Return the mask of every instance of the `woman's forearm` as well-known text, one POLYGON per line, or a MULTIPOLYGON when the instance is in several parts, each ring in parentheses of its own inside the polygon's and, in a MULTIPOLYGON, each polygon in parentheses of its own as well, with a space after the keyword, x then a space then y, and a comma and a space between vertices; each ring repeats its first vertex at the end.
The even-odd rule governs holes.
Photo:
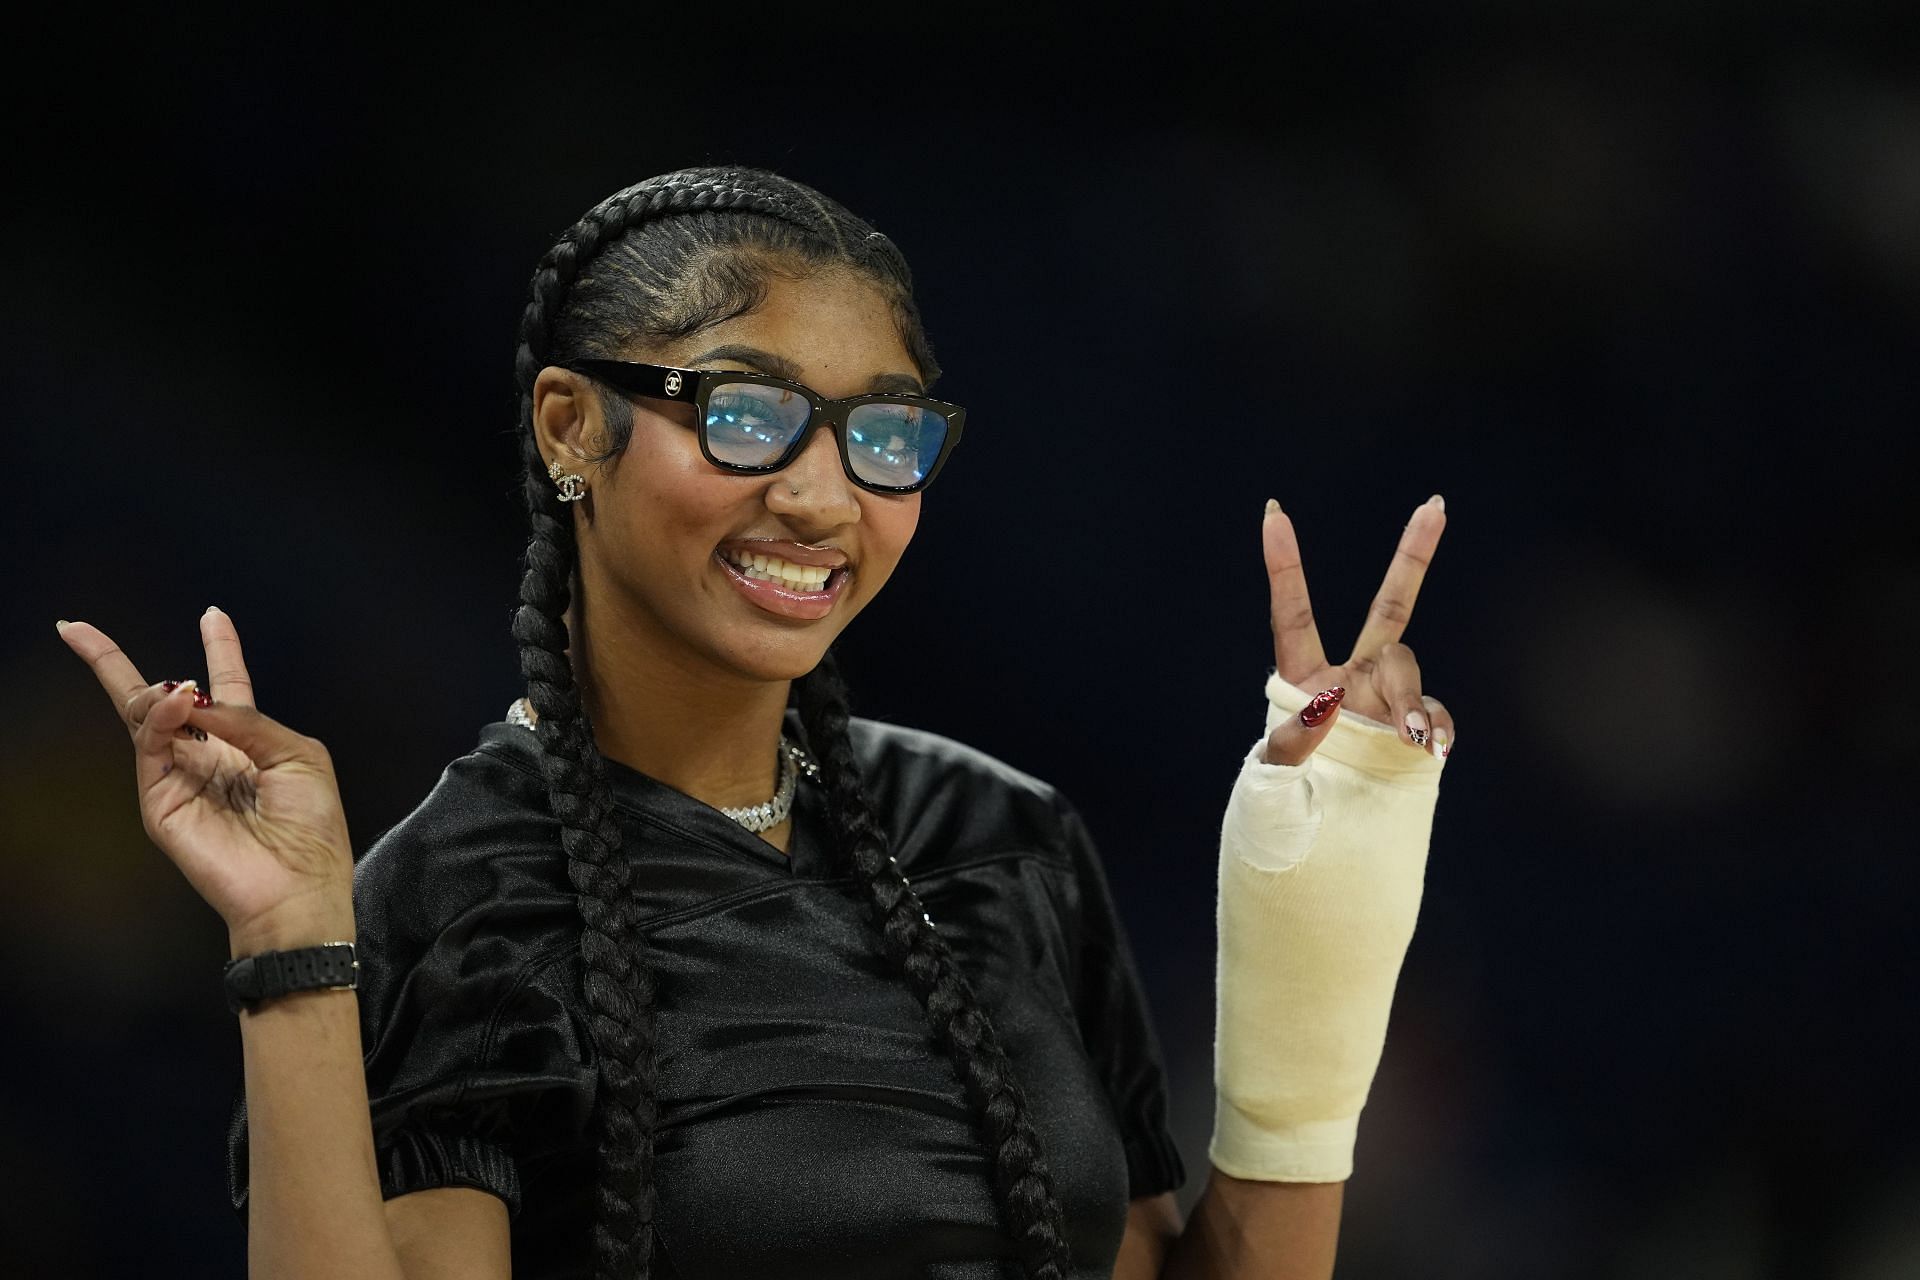
MULTIPOLYGON (((289 1280, 349 1276, 371 1280, 405 1280, 388 1225, 379 1186, 363 1065, 356 992, 321 989, 275 998, 240 1016, 248 1115, 249 1181, 249 1276, 254 1280, 289 1280)), ((302 928, 297 936, 234 938, 235 956, 352 938, 351 923, 302 928)))
POLYGON ((1328 1280, 1333 1272, 1345 1183, 1299 1183, 1254 1181, 1236 1178, 1215 1169, 1180 1234, 1171 1241, 1160 1280, 1328 1280))

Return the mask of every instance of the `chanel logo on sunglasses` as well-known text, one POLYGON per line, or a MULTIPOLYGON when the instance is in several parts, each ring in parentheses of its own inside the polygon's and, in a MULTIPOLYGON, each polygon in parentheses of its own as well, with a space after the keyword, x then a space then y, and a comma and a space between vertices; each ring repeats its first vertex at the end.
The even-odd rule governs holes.
POLYGON ((678 394, 682 386, 682 379, 679 372, 675 371, 668 374, 664 383, 664 389, 670 395, 678 394))

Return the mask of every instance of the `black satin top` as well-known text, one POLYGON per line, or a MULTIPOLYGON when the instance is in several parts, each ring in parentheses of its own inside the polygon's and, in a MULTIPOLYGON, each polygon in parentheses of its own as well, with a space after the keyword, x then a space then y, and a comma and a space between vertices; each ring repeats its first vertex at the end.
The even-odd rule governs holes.
MULTIPOLYGON (((609 772, 657 972, 657 1275, 701 1280, 1016 1276, 991 1189, 992 1166, 950 1062, 932 1043, 925 1013, 884 958, 866 908, 832 872, 822 794, 801 782, 789 857, 701 802, 610 760, 609 772)), ((427 799, 359 860, 355 890, 362 986, 359 999, 374 1134, 386 1197, 447 1185, 482 1188, 510 1206, 514 1274, 524 1280, 588 1275, 595 1162, 595 1056, 582 1006, 578 914, 529 730, 502 722, 486 726, 475 751, 451 763, 427 799)), ((1079 1280, 1109 1276, 1131 1199, 1177 1188, 1185 1176, 1167 1126, 1167 1084, 1137 975, 1095 851, 1077 814, 1049 787, 979 752, 931 734, 855 719, 852 738, 893 852, 988 1008, 1028 1097, 1063 1207, 1079 1280)), ((234 1204, 246 1202, 245 1105, 231 1135, 234 1204)))

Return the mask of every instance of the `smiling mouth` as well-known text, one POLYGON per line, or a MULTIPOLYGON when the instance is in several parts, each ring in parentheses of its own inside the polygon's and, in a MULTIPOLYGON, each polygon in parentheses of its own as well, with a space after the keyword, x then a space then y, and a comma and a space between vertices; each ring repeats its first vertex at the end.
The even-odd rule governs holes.
POLYGON ((829 594, 843 582, 847 572, 845 566, 834 568, 789 562, 779 557, 732 548, 721 548, 719 555, 748 579, 767 583, 793 593, 806 595, 829 594))
POLYGON ((790 591, 809 593, 826 590, 826 581, 839 571, 820 564, 792 564, 778 557, 723 548, 720 554, 742 574, 756 581, 767 581, 790 591))

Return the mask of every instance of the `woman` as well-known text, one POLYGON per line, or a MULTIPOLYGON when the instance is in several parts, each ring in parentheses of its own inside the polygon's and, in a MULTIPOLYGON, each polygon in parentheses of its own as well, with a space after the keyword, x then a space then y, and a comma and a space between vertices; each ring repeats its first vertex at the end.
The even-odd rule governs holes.
POLYGON ((1124 938, 1083 825, 1052 789, 953 742, 851 719, 828 647, 885 584, 916 528, 922 492, 962 434, 964 412, 925 394, 938 374, 899 253, 885 237, 811 189, 761 171, 707 168, 664 175, 609 197, 564 235, 536 270, 517 355, 531 538, 515 623, 528 693, 355 868, 326 750, 258 713, 232 621, 212 608, 200 620, 211 684, 147 682, 97 628, 61 623, 132 730, 146 829, 230 927, 229 997, 241 1011, 247 1105, 234 1134, 236 1203, 247 1206, 251 1274, 278 1277, 920 1275, 1308 1276, 1331 1272, 1340 1190, 1418 896, 1435 785, 1453 727, 1398 639, 1445 518, 1436 501, 1417 509, 1352 659, 1334 666, 1320 650, 1289 520, 1270 502, 1263 526, 1277 644, 1268 733, 1248 755, 1223 834, 1218 1122, 1210 1184, 1183 1230, 1172 1195, 1184 1175, 1165 1126, 1165 1082, 1124 938), (358 943, 358 995, 343 964, 345 941, 358 943))

